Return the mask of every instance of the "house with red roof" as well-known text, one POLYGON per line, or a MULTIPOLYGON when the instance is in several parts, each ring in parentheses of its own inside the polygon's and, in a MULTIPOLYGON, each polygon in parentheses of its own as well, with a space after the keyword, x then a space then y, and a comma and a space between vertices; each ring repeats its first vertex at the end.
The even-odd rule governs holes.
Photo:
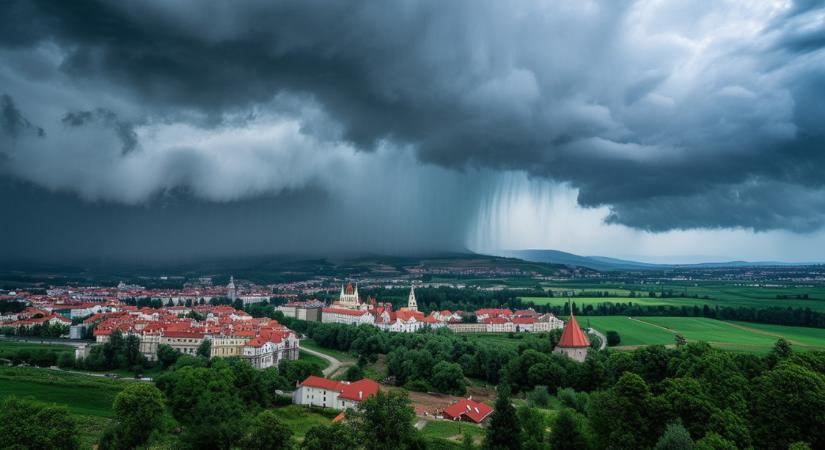
POLYGON ((457 420, 470 421, 476 423, 481 423, 493 412, 493 408, 483 403, 477 402, 469 398, 460 400, 446 408, 442 412, 442 416, 448 420, 457 420))
POLYGON ((571 312, 568 320, 564 327, 560 340, 553 352, 562 354, 578 362, 583 362, 586 358, 590 344, 589 340, 578 324, 571 308, 571 312))
POLYGON ((317 406, 343 410, 356 407, 364 400, 378 393, 379 387, 375 381, 368 379, 363 379, 353 382, 341 382, 315 376, 309 376, 299 384, 293 394, 293 404, 317 406))

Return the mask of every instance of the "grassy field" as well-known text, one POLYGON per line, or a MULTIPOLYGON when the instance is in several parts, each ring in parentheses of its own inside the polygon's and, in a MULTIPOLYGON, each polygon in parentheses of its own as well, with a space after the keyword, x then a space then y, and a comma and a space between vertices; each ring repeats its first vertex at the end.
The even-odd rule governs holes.
POLYGON ((485 430, 477 425, 465 422, 460 424, 456 422, 444 420, 429 420, 421 431, 423 436, 428 439, 435 439, 444 440, 459 443, 463 440, 463 434, 469 434, 473 437, 475 444, 480 444, 484 436, 485 430))
POLYGON ((44 350, 47 351, 53 351, 59 354, 66 353, 74 354, 74 348, 67 345, 51 345, 35 343, 16 342, 3 340, 0 340, 0 358, 8 358, 12 355, 22 350, 33 352, 44 350))
POLYGON ((689 341, 705 341, 716 347, 731 350, 761 353, 769 352, 778 338, 783 337, 788 340, 799 350, 825 350, 825 330, 809 328, 721 321, 712 319, 688 317, 646 317, 630 318, 622 316, 582 316, 576 318, 583 327, 589 322, 591 326, 603 332, 613 330, 619 333, 622 341, 619 347, 630 347, 659 344, 667 345, 674 344, 674 335, 681 334, 689 341))
POLYGON ((328 360, 304 351, 300 351, 299 358, 301 360, 308 361, 317 364, 322 370, 327 368, 330 364, 328 360))
POLYGON ((357 359, 354 356, 346 352, 330 349, 322 347, 313 340, 309 338, 301 339, 300 346, 323 353, 334 357, 338 359, 343 362, 353 362, 357 359))
POLYGON ((45 369, 0 367, 0 400, 13 395, 20 398, 29 398, 47 403, 53 403, 66 406, 78 424, 81 448, 90 449, 110 422, 113 415, 112 404, 114 397, 129 381, 118 381, 105 378, 73 374, 45 369))
POLYGON ((322 410, 296 405, 292 405, 281 408, 277 408, 273 410, 278 417, 293 433, 296 438, 302 440, 308 430, 314 426, 319 425, 329 425, 333 416, 333 411, 327 411, 326 415, 321 413, 322 410))
MULTIPOLYGON (((616 282, 598 283, 554 283, 544 287, 553 292, 556 297, 551 298, 535 297, 536 304, 564 304, 566 293, 591 292, 595 291, 608 292, 616 297, 573 297, 574 301, 580 305, 593 302, 598 304, 605 301, 626 303, 632 301, 639 304, 697 305, 744 307, 764 307, 775 306, 799 308, 810 308, 816 311, 825 311, 825 285, 797 285, 793 284, 783 285, 751 285, 740 283, 728 283, 717 281, 685 281, 673 282, 637 284, 616 282), (667 298, 651 298, 646 296, 649 291, 660 293, 669 290, 675 294, 684 293, 685 297, 667 298), (629 297, 631 291, 637 292, 637 297, 633 298, 629 297), (794 297, 808 295, 807 299, 794 297), (785 296, 794 298, 777 298, 777 296, 785 296)), ((526 302, 531 297, 525 297, 526 302)))

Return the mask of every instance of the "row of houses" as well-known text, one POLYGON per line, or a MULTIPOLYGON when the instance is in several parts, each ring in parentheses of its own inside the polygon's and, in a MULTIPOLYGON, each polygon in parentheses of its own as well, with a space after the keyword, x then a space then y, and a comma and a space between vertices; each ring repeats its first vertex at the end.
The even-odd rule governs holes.
POLYGON ((324 303, 317 300, 301 302, 289 302, 277 308, 288 317, 332 323, 356 325, 371 325, 388 332, 414 332, 424 328, 436 329, 446 327, 456 332, 545 332, 562 328, 565 323, 551 314, 538 314, 534 309, 511 311, 507 309, 480 309, 475 311, 476 322, 465 323, 465 312, 444 310, 424 314, 418 310, 414 290, 411 286, 406 307, 394 310, 392 304, 379 302, 370 296, 364 303, 360 299, 357 288, 351 284, 342 287, 338 300, 327 307, 324 303))
POLYGON ((210 357, 224 357, 237 356, 246 360, 254 367, 261 369, 276 366, 284 359, 293 360, 298 358, 300 344, 297 334, 270 318, 254 318, 244 312, 228 306, 216 306, 202 305, 190 307, 168 307, 157 309, 145 308, 139 309, 132 307, 125 310, 95 315, 84 321, 84 325, 94 326, 93 334, 98 344, 108 342, 114 332, 118 331, 125 336, 133 335, 139 337, 141 353, 149 360, 156 360, 159 345, 167 345, 185 354, 196 354, 199 347, 206 340, 210 341, 210 357), (192 316, 203 317, 200 321, 192 316))

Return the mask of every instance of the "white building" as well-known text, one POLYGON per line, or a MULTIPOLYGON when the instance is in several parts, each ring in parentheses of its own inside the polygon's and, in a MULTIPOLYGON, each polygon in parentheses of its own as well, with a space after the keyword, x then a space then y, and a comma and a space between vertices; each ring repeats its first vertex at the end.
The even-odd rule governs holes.
POLYGON ((316 406, 343 410, 356 407, 364 400, 378 392, 378 385, 374 380, 364 379, 354 382, 339 382, 315 376, 310 376, 299 384, 293 395, 293 404, 316 406))

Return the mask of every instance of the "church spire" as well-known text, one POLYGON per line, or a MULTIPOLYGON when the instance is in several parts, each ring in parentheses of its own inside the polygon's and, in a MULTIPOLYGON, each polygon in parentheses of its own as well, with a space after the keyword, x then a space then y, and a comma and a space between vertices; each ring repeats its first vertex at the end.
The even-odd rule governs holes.
POLYGON ((417 311, 417 302, 415 297, 414 288, 414 287, 411 283, 410 292, 408 298, 408 309, 412 311, 417 311))

